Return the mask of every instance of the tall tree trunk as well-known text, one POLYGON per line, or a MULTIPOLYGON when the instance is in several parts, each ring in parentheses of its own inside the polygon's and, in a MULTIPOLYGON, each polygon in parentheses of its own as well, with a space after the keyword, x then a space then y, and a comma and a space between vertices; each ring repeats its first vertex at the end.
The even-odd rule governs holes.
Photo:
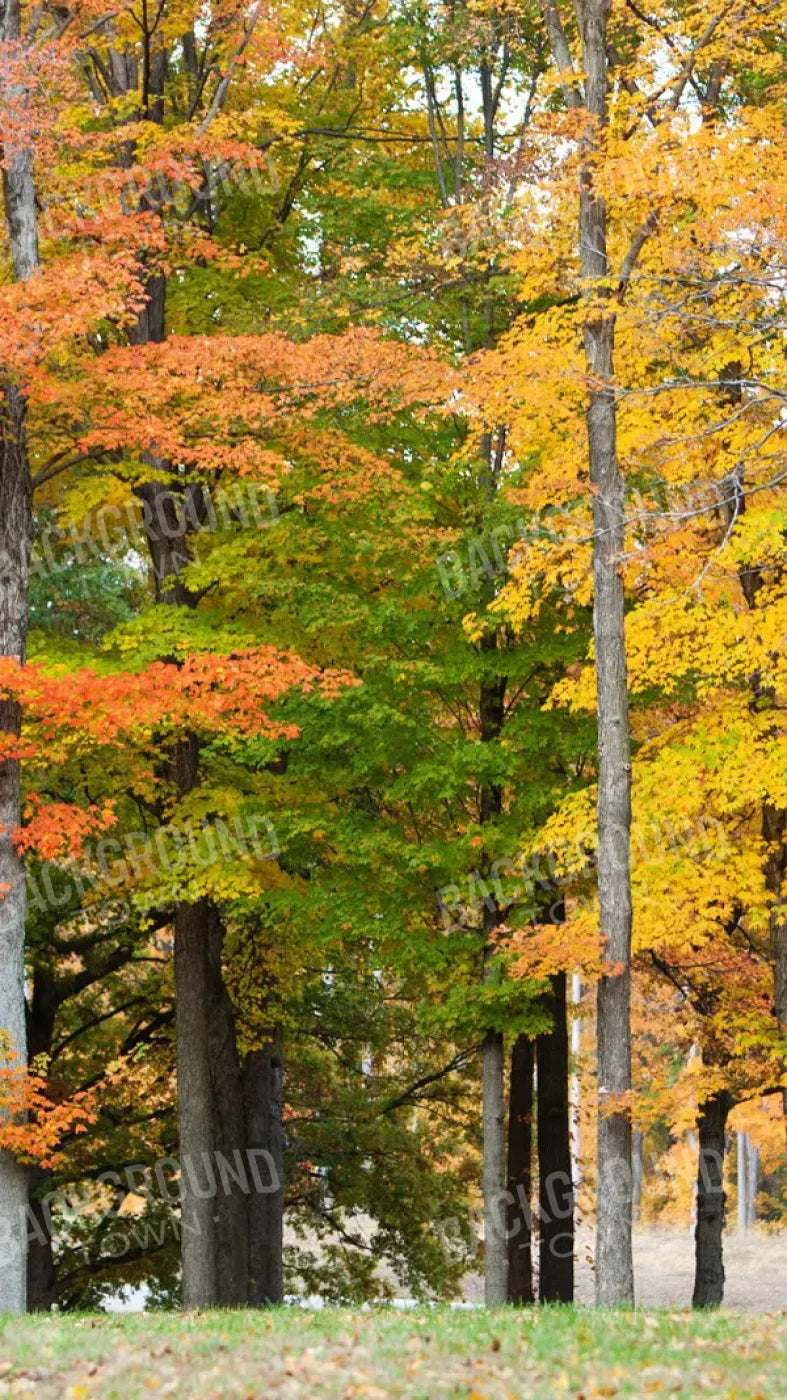
MULTIPOLYGON (((32 489, 28 462, 25 395, 0 369, 0 656, 24 663, 26 650, 29 576, 32 532, 32 489)), ((20 823, 20 764, 16 758, 0 761, 0 1036, 0 1064, 24 1068, 27 1058, 25 1012, 24 957, 26 905, 24 869, 13 845, 13 834, 20 823)), ((8 1153, 0 1153, 0 1313, 23 1312, 26 1306, 27 1243, 26 1238, 27 1173, 8 1153)), ((7 152, 2 175, 5 215, 16 279, 27 280, 39 263, 37 226, 31 152, 23 149, 7 152)), ((17 44, 21 36, 19 0, 0 0, 0 43, 17 44)), ((12 701, 0 699, 0 736, 18 736, 21 722, 19 707, 12 701)), ((25 91, 13 88, 5 98, 23 107, 25 91)))
MULTIPOLYGON (((508 1298, 508 1258, 506 1234, 506 1162, 503 1034, 491 1028, 484 1037, 481 1050, 482 1067, 483 1129, 483 1178, 485 1261, 485 1302, 488 1307, 502 1306, 508 1298)), ((507 676, 494 672, 481 682, 479 712, 481 742, 493 742, 499 738, 504 723, 507 676)), ((500 920, 500 911, 490 902, 484 905, 483 924, 484 934, 483 975, 484 981, 493 980, 498 974, 492 936, 500 920)), ((482 825, 492 824, 502 811, 503 791, 497 784, 484 784, 481 789, 479 817, 482 825)), ((497 635, 485 634, 481 643, 483 653, 497 653, 497 635)), ((491 461, 491 443, 486 458, 491 461)))
MULTIPOLYGON (((179 1097, 181 1152, 185 1141, 210 1157, 216 1192, 211 1222, 203 1209, 202 1228, 211 1232, 213 1260, 209 1273, 202 1253, 193 1248, 185 1224, 182 1242, 185 1297, 201 1298, 199 1305, 233 1306, 282 1301, 283 1174, 281 1060, 268 1051, 252 1052, 242 1067, 238 1053, 234 1009, 223 979, 222 958, 224 927, 213 902, 205 899, 178 906, 175 921, 175 959, 177 967, 180 938, 188 938, 188 978, 182 994, 192 998, 201 986, 207 999, 201 1015, 193 1005, 183 1024, 177 1014, 177 1059, 206 1056, 210 1075, 196 1075, 186 1101, 179 1097), (279 1186, 276 1192, 259 1191, 255 1177, 253 1148, 271 1151, 277 1164, 279 1186), (199 1050, 181 1040, 182 1033, 203 1034, 206 1042, 199 1050), (212 1278, 210 1298, 204 1292, 206 1278, 212 1278), (193 1286, 185 1277, 192 1269, 197 1270, 193 1286), (209 1104, 200 1099, 209 1090, 209 1104), (247 1135, 261 1132, 262 1140, 247 1135)), ((187 607, 196 603, 180 576, 188 561, 187 523, 200 517, 199 487, 186 511, 164 482, 143 483, 136 492, 144 503, 148 547, 154 576, 157 601, 187 607)), ((164 340, 166 280, 156 277, 149 282, 149 300, 131 337, 133 343, 164 340)), ((199 781, 199 753, 193 736, 177 747, 181 757, 187 754, 187 765, 175 759, 174 776, 178 791, 185 796, 199 781)), ((197 1208, 185 1183, 186 1214, 197 1208)), ((267 1186, 264 1163, 257 1166, 263 1186, 267 1186)))
POLYGON ((210 901, 206 901, 208 992, 207 1016, 214 1127, 214 1143, 217 1155, 216 1234, 216 1303, 223 1307, 243 1306, 249 1302, 249 1217, 248 1170, 242 1070, 238 1057, 234 1008, 223 979, 222 958, 225 930, 217 909, 210 901))
POLYGON ((208 1017, 209 991, 205 953, 207 913, 205 900, 194 903, 178 903, 175 915, 175 980, 179 1130, 179 1152, 181 1168, 181 1220, 184 1305, 188 1308, 202 1308, 215 1305, 218 1297, 216 1259, 216 1164, 208 1017))
MULTIPOLYGON (((598 868, 601 929, 607 962, 616 969, 601 977, 597 1001, 598 1123, 596 1298, 599 1304, 634 1303, 631 1227, 631 1124, 627 1113, 614 1107, 614 1097, 628 1093, 631 1081, 630 1007, 631 915, 630 852, 631 801, 631 767, 624 618, 624 593, 620 564, 624 541, 624 485, 618 464, 614 370, 615 308, 610 293, 606 203, 594 189, 593 156, 607 125, 607 28, 610 0, 585 0, 575 7, 582 39, 584 82, 576 75, 558 0, 540 0, 541 12, 567 105, 578 110, 584 106, 589 122, 584 138, 589 157, 580 173, 579 238, 581 275, 586 289, 584 340, 588 380, 587 437, 589 470, 593 493, 594 636, 596 659, 599 766, 598 801, 598 868)), ((629 276, 645 232, 633 242, 624 265, 629 276)))
MULTIPOLYGON (((631 929, 630 842, 631 810, 631 766, 624 615, 624 589, 620 563, 624 545, 624 485, 617 457, 617 433, 613 359, 615 326, 614 310, 604 298, 603 279, 609 278, 606 205, 594 190, 591 172, 583 171, 580 194, 581 271, 590 291, 583 335, 590 386, 587 414, 587 439, 593 498, 594 629, 598 716, 598 868, 601 929, 606 961, 616 969, 602 975, 599 983, 597 1013, 599 1118, 598 1125, 596 1295, 599 1304, 632 1303, 634 1298, 631 1228, 631 1124, 627 1111, 614 1108, 614 1097, 628 1093, 631 1085, 630 994, 631 929)), ((587 0, 581 9, 587 111, 601 130, 607 121, 606 35, 609 0, 587 0)))
POLYGON ((552 1019, 552 1029, 537 1037, 537 1124, 539 1175, 539 1297, 541 1302, 572 1302, 574 1294, 574 1207, 571 1154, 569 1093, 569 1039, 566 1000, 566 974, 560 972, 551 978, 548 1006, 552 1019))
POLYGON ((581 1173, 581 1158, 580 1125, 581 1103, 580 1059, 582 1046, 582 1021, 579 1011, 582 995, 582 985, 581 974, 575 972, 572 977, 572 1012, 570 1049, 571 1053, 572 1069, 570 1088, 571 1112, 571 1137, 572 1177, 576 1201, 581 1173))
MULTIPOLYGON (((217 1240, 218 1236, 217 1165, 216 1159, 217 1141, 214 1109, 211 1023, 213 1008, 211 993, 211 947, 212 919, 209 901, 205 897, 194 902, 178 901, 175 908, 175 984, 179 1142, 181 1169, 181 1232, 184 1306, 205 1308, 218 1302, 217 1240)), ((172 774, 179 794, 188 794, 196 785, 200 755, 196 738, 192 735, 177 741, 171 755, 172 774)))
MULTIPOLYGON (((176 1010, 180 1149, 206 1164, 204 1178, 182 1173, 182 1258, 184 1298, 188 1306, 238 1306, 248 1301, 248 1207, 246 1194, 230 1170, 220 1171, 220 1159, 232 1166, 238 1153, 245 1157, 244 1106, 233 1009, 222 978, 223 925, 212 901, 203 899, 177 904, 175 919, 176 1010), (199 1194, 210 1178, 215 1186, 210 1212, 199 1194), (181 1093, 181 1065, 186 1094, 181 1093)), ((199 499, 192 501, 193 511, 163 480, 140 484, 136 492, 146 508, 144 518, 157 602, 193 608, 195 600, 180 577, 188 561, 187 533, 189 521, 199 517, 199 499)), ((165 337, 166 279, 158 274, 148 279, 147 301, 129 337, 132 344, 161 343, 165 337)), ((199 776, 199 752, 195 736, 190 736, 176 744, 171 761, 177 792, 183 797, 196 786, 199 776)))
POLYGON ((532 1141, 533 1083, 535 1060, 535 1044, 530 1037, 521 1034, 516 1038, 511 1052, 508 1127, 508 1167, 507 1174, 508 1204, 508 1302, 518 1305, 531 1304, 534 1300, 532 1270, 532 1141))
MULTIPOLYGON (((0 644, 0 656, 25 660, 31 527, 31 496, 25 437, 25 403, 13 386, 5 385, 0 402, 0 644)), ((12 757, 0 763, 0 1067, 24 1068, 26 1061, 26 1020, 24 958, 26 899, 24 868, 12 841, 21 819, 19 760, 12 757)), ((26 1305, 26 1229, 27 1171, 7 1152, 0 1153, 0 1314, 23 1311, 26 1305)), ((0 738, 18 736, 22 717, 17 703, 0 698, 0 738)))
POLYGON ((695 1279, 693 1297, 693 1308, 717 1308, 723 1300, 725 1275, 723 1261, 723 1234, 726 1199, 723 1180, 726 1124, 733 1102, 729 1093, 723 1089, 701 1105, 699 1124, 699 1150, 697 1188, 697 1218, 695 1232, 695 1279))
MULTIPOLYGON (((216 1078, 221 1066, 226 1067, 226 1038, 221 1018, 225 1008, 216 984, 216 940, 222 943, 215 926, 210 902, 205 897, 194 902, 177 901, 174 916, 176 1024, 179 1142, 181 1165, 181 1246, 184 1304, 188 1307, 207 1307, 230 1301, 232 1264, 220 1265, 219 1252, 237 1263, 237 1233, 231 1222, 232 1213, 221 1194, 216 1154, 228 1145, 231 1093, 227 1097, 222 1124, 216 1109, 216 1078)), ((165 482, 153 481, 138 486, 136 493, 145 506, 144 522, 157 602, 187 606, 194 603, 180 576, 187 562, 187 514, 165 482)), ((148 280, 146 303, 128 337, 132 344, 161 343, 165 338, 166 282, 158 274, 148 280)), ((199 749, 196 737, 192 734, 176 742, 166 762, 179 795, 186 796, 198 784, 199 749)), ((163 468, 165 464, 157 459, 152 465, 163 468)))
POLYGON ((505 1192, 505 1110, 503 1084, 503 1035, 491 1030, 484 1038, 482 1045, 483 1121, 483 1181, 485 1257, 485 1303, 487 1307, 502 1306, 508 1298, 505 1192))
POLYGON ((283 1074, 280 1033, 274 1033, 270 1041, 261 1048, 250 1052, 244 1062, 244 1095, 246 1114, 246 1136, 250 1159, 258 1162, 259 1179, 254 1172, 249 1204, 249 1302, 253 1307, 282 1303, 284 1298, 283 1261, 284 1179, 283 1074))

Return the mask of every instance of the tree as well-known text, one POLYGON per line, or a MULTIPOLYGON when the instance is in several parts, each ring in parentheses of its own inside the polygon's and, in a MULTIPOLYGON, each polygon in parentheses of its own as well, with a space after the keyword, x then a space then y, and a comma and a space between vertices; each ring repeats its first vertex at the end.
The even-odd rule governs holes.
MULTIPOLYGON (((0 643, 0 656, 25 664, 29 575, 32 523, 32 493, 26 426, 27 405, 24 389, 11 368, 0 358, 0 643)), ((8 1038, 3 1051, 3 1063, 23 1067, 26 1061, 24 978, 25 891, 23 870, 12 840, 20 818, 19 710, 12 701, 0 700, 0 963, 0 1026, 8 1038)), ((31 155, 24 131, 4 128, 2 134, 3 188, 6 224, 16 280, 26 283, 38 267, 38 239, 31 155)), ((26 1294, 26 1245, 24 1227, 27 1190, 25 1172, 6 1150, 0 1154, 0 1312, 24 1311, 26 1294)), ((5 0, 0 11, 0 39, 12 103, 23 111, 27 97, 23 73, 25 57, 19 0, 5 0)))

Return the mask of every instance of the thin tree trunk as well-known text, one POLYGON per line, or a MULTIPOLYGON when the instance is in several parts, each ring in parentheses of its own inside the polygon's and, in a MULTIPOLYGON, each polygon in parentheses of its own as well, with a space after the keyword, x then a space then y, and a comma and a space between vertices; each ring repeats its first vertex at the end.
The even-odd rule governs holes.
MULTIPOLYGON (((576 75, 558 0, 541 0, 540 7, 567 105, 579 111, 583 106, 590 120, 584 138, 589 156, 580 176, 579 211, 580 266, 587 297, 584 338, 588 382, 587 437, 589 471, 593 494, 594 635, 596 660, 599 766, 598 799, 598 869, 601 930, 609 971, 600 979, 597 1004, 598 1114, 596 1274, 596 1299, 599 1304, 634 1303, 631 1227, 631 1125, 627 1112, 615 1107, 614 1099, 629 1092, 631 1079, 630 1002, 631 921, 630 848, 631 805, 630 798, 631 767, 624 618, 624 591, 620 568, 624 539, 624 486, 618 463, 614 373, 615 305, 610 294, 606 203, 594 190, 592 156, 607 125, 607 25, 610 0, 585 0, 575 7, 582 38, 584 82, 576 75)), ((624 265, 629 276, 642 238, 637 236, 624 265)))
MULTIPOLYGON (((631 1124, 627 1111, 613 1107, 614 1097, 628 1093, 631 1085, 630 996, 631 927, 630 849, 631 802, 631 766, 624 617, 624 589, 620 563, 624 544, 624 485, 617 458, 617 434, 613 360, 615 313, 603 297, 603 280, 609 276, 606 205, 594 191, 590 171, 582 175, 580 198, 581 271, 593 299, 586 314, 584 337, 590 386, 587 416, 587 439, 593 498, 594 635, 596 660, 598 727, 598 867, 601 931, 607 963, 615 967, 599 979, 597 1016, 599 1102, 596 1267, 596 1297, 599 1304, 634 1303, 631 1227, 631 1124)), ((608 0, 587 0, 581 10, 587 110, 600 129, 607 124, 606 40, 608 0)))
POLYGON ((520 1034, 515 1041, 511 1053, 508 1126, 508 1302, 519 1305, 530 1304, 534 1301, 532 1270, 532 1144, 533 1084, 535 1060, 535 1044, 530 1037, 520 1034))
POLYGON ((723 1183, 726 1126, 729 1113, 733 1105, 731 1095, 723 1089, 701 1106, 699 1125, 699 1152, 697 1186, 697 1220, 695 1232, 695 1276, 693 1308, 717 1308, 723 1300, 725 1275, 723 1261, 723 1234, 726 1198, 723 1183))
MULTIPOLYGON (((27 449, 26 400, 16 385, 5 377, 0 366, 0 656, 25 663, 32 522, 32 492, 27 449)), ((0 764, 0 1037, 0 1065, 24 1068, 27 1062, 24 967, 26 896, 24 870, 13 843, 13 835, 20 823, 20 763, 10 757, 0 764)), ((0 1314, 26 1310, 27 1241, 26 1236, 27 1172, 8 1153, 0 1153, 0 1314)), ((6 223, 16 279, 27 280, 39 263, 37 227, 31 153, 25 149, 7 152, 2 177, 6 223)), ((0 43, 16 44, 21 37, 19 0, 0 0, 0 43)), ((13 701, 0 699, 0 737, 19 735, 21 720, 19 708, 13 701)), ((14 88, 5 96, 24 106, 25 91, 14 88)))
MULTIPOLYGON (((503 1034, 491 1028, 482 1041, 483 1155, 483 1181, 485 1256, 485 1302, 487 1307, 502 1306, 508 1299, 508 1256, 506 1234, 506 1159, 503 1034)), ((506 676, 495 672, 482 680, 479 704, 480 734, 482 742, 494 742, 499 738, 505 719, 506 676)), ((483 976, 485 981, 494 979, 498 972, 492 936, 500 920, 500 911, 490 903, 484 907, 483 928, 484 933, 483 976)), ((502 813, 503 791, 497 784, 484 784, 481 789, 479 817, 482 825, 493 823, 502 813)), ((497 637, 487 633, 481 641, 482 653, 497 653, 497 637)), ((484 450, 491 469, 491 442, 484 450)))
POLYGON ((571 1055, 572 1068, 570 1089, 571 1109, 571 1137, 572 1177, 575 1195, 575 1204, 579 1188, 581 1173, 581 1129, 580 1124, 581 1102, 580 1060, 582 1045, 582 1019, 579 1013, 582 995, 582 982, 580 973, 574 973, 572 977, 572 988, 571 1055))
POLYGON ((487 1307, 497 1307, 505 1303, 508 1297, 505 1192, 505 1110, 503 1084, 503 1037, 500 1032, 489 1031, 482 1044, 483 1114, 483 1179, 485 1262, 485 1303, 487 1307))
POLYGON ((747 1134, 743 1132, 738 1132, 736 1145, 737 1153, 737 1217, 739 1234, 745 1234, 748 1224, 748 1203, 747 1134))
POLYGON ((284 1186, 283 1072, 280 1033, 275 1033, 265 1046, 247 1054, 244 1065, 244 1094, 246 1109, 246 1134, 250 1158, 257 1162, 258 1177, 254 1172, 249 1206, 249 1303, 256 1307, 282 1303, 284 1298, 283 1261, 284 1186))
POLYGON ((759 1149, 749 1138, 748 1143, 748 1172, 747 1176, 748 1186, 748 1225, 756 1226, 757 1221, 758 1198, 759 1188, 759 1149))
POLYGON ((548 1004, 553 1028, 537 1038, 538 1087, 537 1092, 537 1123, 539 1174, 539 1296, 541 1302, 572 1302, 574 1293, 574 1210, 570 1132, 568 1032, 565 972, 552 976, 548 1004))
POLYGON ((642 1130, 638 1129, 633 1132, 632 1155, 632 1217, 634 1221, 638 1221, 640 1216, 644 1165, 643 1158, 644 1134, 642 1130))
MULTIPOLYGON (((15 388, 6 384, 0 404, 0 656, 25 661, 31 523, 31 500, 25 436, 25 404, 15 388)), ((12 841, 21 819, 20 765, 16 757, 0 762, 0 1067, 12 1066, 21 1069, 26 1065, 26 1045, 24 961, 26 898, 24 868, 12 841)), ((26 1225, 27 1175, 25 1169, 7 1152, 0 1153, 0 1313, 22 1312, 26 1305, 26 1225)), ((17 703, 0 699, 0 737, 19 735, 21 716, 17 703)))

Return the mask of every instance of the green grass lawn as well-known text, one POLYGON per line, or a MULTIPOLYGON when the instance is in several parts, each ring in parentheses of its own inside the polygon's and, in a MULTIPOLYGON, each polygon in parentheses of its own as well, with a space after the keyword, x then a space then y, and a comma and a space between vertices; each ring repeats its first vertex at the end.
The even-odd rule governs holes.
POLYGON ((629 1313, 553 1308, 518 1313, 421 1309, 415 1312, 328 1310, 323 1312, 217 1313, 205 1315, 108 1315, 11 1319, 0 1322, 0 1396, 33 1396, 38 1400, 136 1400, 140 1397, 238 1397, 243 1400, 289 1397, 299 1400, 383 1400, 387 1397, 433 1400, 552 1400, 556 1397, 667 1396, 710 1396, 717 1400, 784 1400, 787 1395, 787 1314, 756 1316, 645 1312, 629 1313))

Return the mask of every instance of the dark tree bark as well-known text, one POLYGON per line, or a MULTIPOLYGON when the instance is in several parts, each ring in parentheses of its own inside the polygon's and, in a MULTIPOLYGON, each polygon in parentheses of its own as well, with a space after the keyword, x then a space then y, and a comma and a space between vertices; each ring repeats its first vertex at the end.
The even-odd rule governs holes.
MULTIPOLYGON (((44 1194, 51 1177, 50 1173, 39 1169, 30 1175, 29 1223, 27 1235, 27 1306, 29 1311, 47 1311, 56 1298, 56 1273, 50 1223, 42 1208, 39 1197, 44 1194)), ((52 1049, 58 1001, 56 982, 50 968, 40 966, 35 969, 28 1013, 28 1046, 31 1060, 40 1055, 49 1055, 52 1049)))
POLYGON ((532 1269, 532 1146, 533 1084, 535 1061, 535 1046, 532 1038, 520 1034, 516 1039, 511 1052, 508 1123, 507 1214, 508 1240, 508 1301, 516 1305, 531 1304, 534 1300, 532 1269))
POLYGON ((223 978, 222 959, 225 930, 217 909, 210 901, 206 901, 206 914, 208 993, 207 1017, 217 1171, 216 1224, 216 1303, 223 1307, 243 1306, 249 1302, 249 1198, 247 1182, 248 1169, 242 1071, 238 1056, 234 1008, 223 978), (237 1165, 240 1169, 240 1181, 232 1169, 237 1165))
MULTIPOLYGON (((27 1307, 30 1312, 49 1311, 57 1296, 57 1277, 49 1218, 43 1207, 42 1202, 35 1194, 31 1194, 28 1209, 27 1255, 27 1307)), ((49 1177, 48 1172, 37 1173, 37 1182, 30 1183, 39 1191, 45 1192, 49 1177)))
POLYGON ((572 1302, 574 1294, 574 1206, 572 1176, 568 1074, 569 1066, 569 1042, 566 999, 566 974, 561 972, 552 977, 547 1004, 552 1020, 552 1030, 537 1036, 537 1126, 539 1173, 539 1295, 541 1302, 572 1302))
POLYGON ((723 1260, 723 1233, 725 1216, 724 1167, 726 1123, 734 1101, 726 1090, 721 1090, 701 1105, 699 1124, 699 1152, 697 1190, 697 1220, 695 1232, 695 1276, 693 1308, 717 1308, 723 1300, 725 1276, 723 1260))
POLYGON ((270 1041, 261 1048, 250 1052, 245 1058, 243 1076, 247 1147, 251 1159, 257 1163, 257 1173, 253 1173, 252 1189, 249 1199, 249 1231, 248 1242, 249 1264, 249 1304, 256 1307, 282 1303, 284 1298, 283 1261, 284 1186, 283 1067, 280 1034, 274 1033, 270 1041))

